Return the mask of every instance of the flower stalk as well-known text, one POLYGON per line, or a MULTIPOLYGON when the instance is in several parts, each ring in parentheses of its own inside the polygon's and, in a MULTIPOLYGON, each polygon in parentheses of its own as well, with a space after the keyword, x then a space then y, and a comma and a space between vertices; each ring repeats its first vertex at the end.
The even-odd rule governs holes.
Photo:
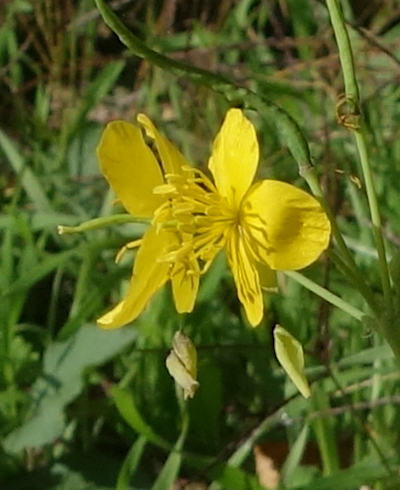
POLYGON ((60 225, 56 228, 59 235, 72 234, 95 230, 119 224, 130 223, 138 223, 149 224, 149 219, 143 218, 135 217, 126 213, 121 213, 110 216, 95 218, 82 223, 76 226, 68 226, 60 225))
POLYGON ((385 301, 385 305, 391 312, 392 308, 390 278, 382 230, 382 226, 371 166, 367 150, 365 130, 361 120, 360 122, 360 102, 358 86, 355 74, 353 55, 349 37, 341 9, 338 0, 326 0, 326 2, 338 46, 344 81, 345 89, 345 96, 350 114, 347 115, 347 121, 350 117, 353 124, 346 124, 346 120, 342 123, 353 131, 355 138, 358 151, 365 184, 373 229, 378 255, 382 287, 385 301))

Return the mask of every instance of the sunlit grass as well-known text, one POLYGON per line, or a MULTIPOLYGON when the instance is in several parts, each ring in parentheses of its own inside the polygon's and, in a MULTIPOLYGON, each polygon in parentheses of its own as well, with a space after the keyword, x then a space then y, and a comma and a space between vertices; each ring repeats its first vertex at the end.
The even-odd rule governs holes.
MULTIPOLYGON (((366 483, 375 489, 398 488, 399 373, 391 352, 368 318, 363 324, 329 305, 282 274, 279 294, 266 297, 266 317, 257 329, 250 328, 236 298, 235 287, 223 257, 219 256, 203 280, 194 312, 181 318, 176 314, 169 288, 159 292, 137 322, 113 333, 95 328, 95 319, 123 296, 131 274, 132 254, 115 266, 114 255, 124 243, 142 235, 145 225, 129 223, 76 235, 57 235, 57 225, 75 226, 85 221, 121 211, 100 174, 94 152, 105 123, 113 119, 133 120, 138 112, 145 112, 194 164, 205 170, 212 140, 229 105, 222 95, 155 67, 130 55, 103 23, 93 2, 20 1, 6 3, 0 30, 0 200, 0 296, 0 487, 13 489, 87 489, 167 488, 174 480, 177 489, 196 481, 200 488, 257 489, 262 481, 273 487, 273 474, 265 470, 270 457, 280 475, 281 488, 316 489, 341 488, 355 489, 366 483), (183 325, 197 347, 200 388, 189 403, 188 422, 182 423, 180 401, 164 364, 175 332, 183 325), (278 323, 300 339, 305 351, 306 371, 313 392, 310 402, 302 398, 274 359, 272 329, 278 323)), ((147 7, 140 2, 109 2, 117 13, 149 47, 231 78, 280 105, 293 116, 307 136, 317 174, 339 226, 359 268, 379 302, 381 286, 367 202, 351 133, 336 122, 335 106, 344 89, 337 52, 325 5, 309 0, 279 2, 222 2, 213 7, 177 3, 175 14, 166 15, 168 2, 147 7)), ((350 29, 367 132, 367 139, 389 257, 395 257, 400 241, 398 74, 400 54, 399 25, 389 23, 394 2, 388 1, 365 17, 346 4, 347 19, 374 32, 373 41, 360 30, 350 29)), ((259 177, 280 179, 307 188, 273 120, 254 111, 248 113, 257 127, 261 149, 259 177)), ((306 276, 363 310, 365 301, 327 255, 305 271, 306 276)), ((391 263, 393 278, 400 278, 398 258, 391 263)))

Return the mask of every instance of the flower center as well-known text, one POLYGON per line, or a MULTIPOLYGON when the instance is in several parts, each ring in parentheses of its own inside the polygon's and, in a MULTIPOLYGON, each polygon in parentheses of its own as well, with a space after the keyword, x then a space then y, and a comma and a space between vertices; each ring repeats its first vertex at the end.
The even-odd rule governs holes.
POLYGON ((211 180, 199 170, 191 167, 183 167, 181 174, 165 174, 166 184, 154 188, 154 193, 166 195, 167 201, 155 212, 155 224, 175 234, 176 242, 162 259, 172 263, 197 261, 200 272, 204 273, 209 267, 217 253, 224 247, 229 230, 238 225, 239 213, 229 205, 226 199, 220 195, 211 180))

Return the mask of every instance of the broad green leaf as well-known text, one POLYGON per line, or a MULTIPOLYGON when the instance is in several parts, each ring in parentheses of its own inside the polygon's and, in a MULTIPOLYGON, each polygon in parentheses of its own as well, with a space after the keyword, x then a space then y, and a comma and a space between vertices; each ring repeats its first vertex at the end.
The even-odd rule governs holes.
POLYGON ((52 398, 44 401, 35 412, 35 415, 13 431, 4 439, 4 449, 9 452, 17 452, 26 448, 31 448, 40 447, 56 439, 62 432, 65 426, 65 420, 62 406, 56 398, 52 398))
POLYGON ((300 392, 307 399, 311 394, 309 385, 304 373, 304 359, 303 350, 300 342, 296 339, 287 331, 278 324, 274 329, 274 345, 277 358, 281 365, 300 392))
POLYGON ((29 416, 25 423, 8 435, 4 441, 4 448, 10 452, 17 452, 28 447, 36 447, 52 442, 61 435, 64 428, 64 407, 80 393, 83 387, 82 374, 87 367, 100 364, 111 358, 135 339, 136 331, 128 328, 112 331, 105 331, 93 325, 88 325, 80 328, 78 332, 64 342, 55 342, 50 345, 44 355, 43 370, 43 377, 36 381, 32 388, 33 407, 29 416))

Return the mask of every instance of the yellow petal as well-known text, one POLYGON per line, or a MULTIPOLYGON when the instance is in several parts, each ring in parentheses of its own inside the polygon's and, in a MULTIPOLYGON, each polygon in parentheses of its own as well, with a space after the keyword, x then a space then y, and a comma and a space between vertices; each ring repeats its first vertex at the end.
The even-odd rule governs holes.
POLYGON ((146 306, 151 297, 164 285, 169 276, 169 264, 157 261, 165 252, 166 247, 170 245, 170 233, 161 230, 157 232, 155 227, 151 227, 144 235, 142 244, 137 253, 130 285, 127 293, 125 297, 117 306, 97 320, 98 325, 105 329, 112 329, 121 327, 137 318, 146 306))
POLYGON ((227 257, 236 285, 238 297, 244 307, 249 322, 252 326, 256 326, 261 322, 263 315, 263 299, 257 270, 255 265, 250 257, 244 241, 239 235, 235 228, 230 234, 228 238, 226 247, 227 257))
POLYGON ((259 155, 259 151, 257 139, 254 127, 250 121, 246 118, 240 109, 230 109, 227 114, 220 130, 213 144, 212 154, 209 161, 209 168, 214 178, 216 186, 220 194, 228 199, 229 202, 237 207, 252 183, 257 167, 259 155))
POLYGON ((177 270, 172 277, 172 287, 175 306, 178 313, 189 313, 193 310, 198 291, 200 272, 197 262, 194 258, 193 263, 186 263, 179 265, 177 270))
POLYGON ((274 342, 275 352, 278 360, 281 365, 300 392, 307 399, 311 394, 309 385, 304 373, 304 358, 302 346, 299 341, 292 336, 289 332, 279 325, 276 325, 273 332, 274 334, 274 342))
POLYGON ((273 180, 264 180, 254 185, 250 190, 243 203, 243 211, 242 216, 249 239, 258 258, 275 270, 294 270, 303 268, 314 262, 329 245, 330 235, 330 223, 325 213, 317 200, 307 193, 289 184, 273 180))
POLYGON ((163 168, 165 173, 177 174, 181 173, 181 168, 184 166, 191 166, 178 149, 166 138, 159 132, 149 118, 143 114, 138 114, 137 119, 139 123, 143 126, 148 137, 154 140, 160 157, 163 168))
POLYGON ((136 216, 150 217, 165 199, 161 196, 153 195, 153 188, 163 183, 162 173, 157 161, 150 149, 145 143, 140 129, 132 124, 122 121, 115 121, 108 124, 105 129, 97 149, 97 154, 102 172, 128 212, 136 216))

